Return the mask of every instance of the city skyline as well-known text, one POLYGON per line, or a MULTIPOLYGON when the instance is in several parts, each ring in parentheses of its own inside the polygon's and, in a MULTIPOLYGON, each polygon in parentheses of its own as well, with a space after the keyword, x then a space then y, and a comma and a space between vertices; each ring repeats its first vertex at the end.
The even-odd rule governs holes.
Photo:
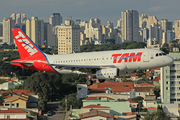
POLYGON ((79 19, 89 21, 89 19, 99 18, 101 21, 101 25, 106 25, 108 20, 109 21, 116 25, 118 20, 121 18, 121 12, 132 9, 132 10, 136 10, 141 14, 146 14, 149 16, 156 16, 160 22, 161 19, 168 19, 168 21, 172 21, 173 22, 180 19, 179 16, 179 11, 180 9, 178 5, 179 5, 180 1, 176 0, 171 1, 167 0, 159 1, 151 0, 153 1, 145 1, 141 0, 131 1, 132 0, 121 1, 111 0, 113 1, 103 0, 104 1, 86 0, 87 1, 81 0, 76 1, 70 0, 65 1, 59 0, 55 0, 51 1, 45 0, 37 0, 39 1, 34 0, 28 1, 20 0, 12 1, 10 2, 5 0, 1 0, 0 9, 1 12, 0 17, 1 21, 2 21, 4 17, 8 17, 13 13, 25 13, 27 17, 27 18, 31 18, 32 16, 36 16, 40 19, 42 19, 46 22, 49 22, 49 17, 50 17, 52 13, 60 13, 63 18, 63 23, 67 16, 72 16, 73 21, 74 20, 79 19))

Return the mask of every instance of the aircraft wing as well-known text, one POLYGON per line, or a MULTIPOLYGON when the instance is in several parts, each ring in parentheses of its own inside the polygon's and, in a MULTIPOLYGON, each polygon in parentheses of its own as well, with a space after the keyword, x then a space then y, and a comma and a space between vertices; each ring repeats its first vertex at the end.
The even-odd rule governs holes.
POLYGON ((103 66, 97 65, 93 65, 89 66, 85 65, 64 65, 60 64, 62 65, 56 64, 46 64, 52 66, 57 66, 54 68, 57 68, 61 70, 66 69, 72 70, 73 71, 88 72, 94 72, 100 69, 105 68, 115 68, 115 66, 111 65, 101 65, 103 66))
POLYGON ((91 69, 92 68, 93 69, 98 68, 96 69, 101 68, 105 68, 110 67, 111 68, 115 68, 115 66, 113 65, 101 65, 103 66, 99 65, 88 65, 90 66, 84 65, 66 65, 60 64, 62 65, 58 64, 47 64, 47 65, 60 67, 67 68, 87 68, 91 69))

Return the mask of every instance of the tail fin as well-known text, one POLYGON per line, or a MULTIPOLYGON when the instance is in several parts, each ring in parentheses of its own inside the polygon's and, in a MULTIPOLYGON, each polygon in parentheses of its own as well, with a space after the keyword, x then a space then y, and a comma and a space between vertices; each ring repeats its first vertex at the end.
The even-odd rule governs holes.
POLYGON ((19 53, 20 57, 23 58, 29 57, 40 54, 44 54, 43 53, 30 38, 19 28, 13 28, 11 29, 14 37, 14 39, 16 43, 19 53))

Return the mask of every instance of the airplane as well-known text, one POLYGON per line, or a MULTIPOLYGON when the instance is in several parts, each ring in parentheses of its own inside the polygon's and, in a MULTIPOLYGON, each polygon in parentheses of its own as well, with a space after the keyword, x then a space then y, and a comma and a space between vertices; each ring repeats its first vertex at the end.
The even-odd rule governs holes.
MULTIPOLYGON (((174 62, 173 58, 165 54, 163 51, 155 49, 149 49, 145 48, 141 49, 116 50, 107 51, 93 52, 76 53, 56 55, 50 55, 43 53, 31 39, 19 28, 11 28, 14 38, 15 42, 17 46, 20 57, 20 59, 12 60, 11 63, 13 65, 29 69, 32 69, 41 71, 57 73, 64 74, 74 74, 72 73, 81 74, 86 74, 90 76, 88 77, 94 76, 101 82, 108 79, 112 79, 117 78, 119 77, 121 73, 127 73, 128 71, 149 69, 162 67, 170 65, 174 62)), ((89 79, 88 81, 87 79, 87 85, 92 85, 93 81, 89 79)))

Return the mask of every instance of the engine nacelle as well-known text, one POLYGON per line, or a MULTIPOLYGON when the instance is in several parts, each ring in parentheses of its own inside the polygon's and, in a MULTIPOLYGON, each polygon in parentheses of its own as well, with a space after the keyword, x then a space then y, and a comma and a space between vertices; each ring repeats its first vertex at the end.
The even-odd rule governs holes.
POLYGON ((109 68, 107 69, 103 69, 96 71, 96 78, 99 79, 112 79, 119 76, 119 69, 117 68, 109 68))

